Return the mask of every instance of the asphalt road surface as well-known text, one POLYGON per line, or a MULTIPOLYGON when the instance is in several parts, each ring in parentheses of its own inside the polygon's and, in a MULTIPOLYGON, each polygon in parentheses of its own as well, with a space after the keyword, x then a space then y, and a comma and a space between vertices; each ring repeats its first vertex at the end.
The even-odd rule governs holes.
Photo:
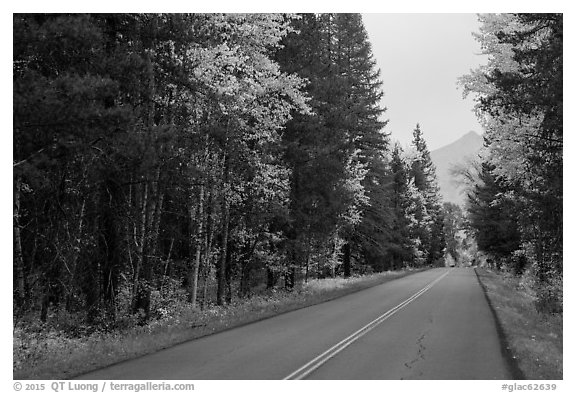
POLYGON ((334 300, 184 343, 162 351, 118 364, 83 375, 81 379, 139 380, 168 379, 186 380, 337 379, 395 379, 465 380, 472 379, 514 379, 502 354, 494 319, 473 269, 459 268, 438 268, 414 274, 334 300))

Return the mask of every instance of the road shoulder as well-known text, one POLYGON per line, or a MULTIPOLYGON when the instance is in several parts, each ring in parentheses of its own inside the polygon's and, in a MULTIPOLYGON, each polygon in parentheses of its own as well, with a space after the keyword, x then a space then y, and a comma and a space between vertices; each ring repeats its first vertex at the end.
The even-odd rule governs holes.
POLYGON ((533 299, 519 287, 518 278, 507 276, 483 269, 475 269, 477 278, 483 290, 496 322, 498 333, 500 337, 502 354, 507 360, 514 379, 547 380, 559 380, 563 379, 562 368, 562 316, 546 315, 537 312, 534 306, 533 299))

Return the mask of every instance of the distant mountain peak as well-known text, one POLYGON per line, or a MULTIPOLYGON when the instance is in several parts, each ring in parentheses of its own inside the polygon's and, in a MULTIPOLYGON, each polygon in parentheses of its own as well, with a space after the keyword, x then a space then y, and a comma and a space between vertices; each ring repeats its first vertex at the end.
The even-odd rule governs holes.
POLYGON ((435 150, 439 150, 447 148, 452 148, 454 144, 455 145, 461 145, 465 143, 475 143, 469 141, 483 141, 483 137, 475 131, 471 130, 453 142, 446 145, 435 150))
POLYGON ((462 205, 464 204, 465 198, 457 181, 451 174, 450 170, 455 166, 463 164, 472 158, 476 158, 483 144, 483 137, 474 131, 470 131, 453 142, 435 150, 431 151, 431 157, 436 169, 437 178, 441 193, 445 202, 450 202, 462 205))
POLYGON ((467 140, 472 139, 479 140, 483 140, 482 136, 477 133, 478 132, 473 131, 469 131, 469 132, 462 136, 459 140, 467 140))

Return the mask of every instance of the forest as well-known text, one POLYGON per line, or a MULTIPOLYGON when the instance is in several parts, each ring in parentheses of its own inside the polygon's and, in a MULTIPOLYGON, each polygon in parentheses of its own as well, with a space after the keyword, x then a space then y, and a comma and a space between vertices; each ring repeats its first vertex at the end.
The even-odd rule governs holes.
POLYGON ((18 15, 14 16, 14 302, 16 316, 33 313, 44 322, 58 310, 81 315, 89 325, 113 321, 125 313, 138 314, 143 324, 161 304, 183 290, 191 307, 232 303, 236 297, 248 297, 255 288, 294 287, 295 283, 310 278, 355 274, 443 263, 443 213, 429 153, 419 125, 414 130, 413 151, 408 155, 391 142, 381 115, 381 83, 360 14, 287 15, 117 15, 18 15))
POLYGON ((562 16, 557 14, 481 15, 482 31, 476 35, 491 62, 460 79, 465 93, 477 96, 476 111, 485 129, 482 161, 460 173, 467 183, 469 198, 466 208, 442 203, 424 132, 415 118, 412 144, 405 148, 391 138, 380 102, 385 91, 360 14, 13 14, 13 325, 50 324, 77 334, 79 327, 115 329, 129 324, 145 325, 180 307, 202 310, 212 306, 224 306, 267 290, 291 291, 304 281, 328 277, 349 277, 390 270, 444 266, 447 254, 456 260, 472 246, 493 266, 529 276, 543 310, 562 312, 562 16), (455 239, 462 230, 468 234, 466 250, 455 239))

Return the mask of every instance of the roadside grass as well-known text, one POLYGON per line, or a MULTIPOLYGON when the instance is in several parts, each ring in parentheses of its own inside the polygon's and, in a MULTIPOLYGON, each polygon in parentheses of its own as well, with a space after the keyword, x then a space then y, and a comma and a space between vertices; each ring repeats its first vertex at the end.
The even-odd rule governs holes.
POLYGON ((475 269, 484 288, 501 326, 508 349, 524 378, 531 380, 563 380, 563 314, 551 314, 539 313, 536 309, 535 304, 536 296, 522 282, 520 278, 504 273, 497 273, 483 269, 475 269))
POLYGON ((404 270, 379 273, 365 276, 311 280, 290 291, 279 289, 270 290, 246 299, 238 299, 233 305, 221 306, 211 305, 202 311, 190 308, 184 301, 171 307, 168 315, 151 321, 143 326, 132 326, 122 330, 100 331, 74 338, 53 328, 31 331, 15 327, 13 334, 13 379, 69 379, 87 372, 147 354, 207 335, 212 334, 284 313, 324 302, 417 272, 422 270, 404 270))

